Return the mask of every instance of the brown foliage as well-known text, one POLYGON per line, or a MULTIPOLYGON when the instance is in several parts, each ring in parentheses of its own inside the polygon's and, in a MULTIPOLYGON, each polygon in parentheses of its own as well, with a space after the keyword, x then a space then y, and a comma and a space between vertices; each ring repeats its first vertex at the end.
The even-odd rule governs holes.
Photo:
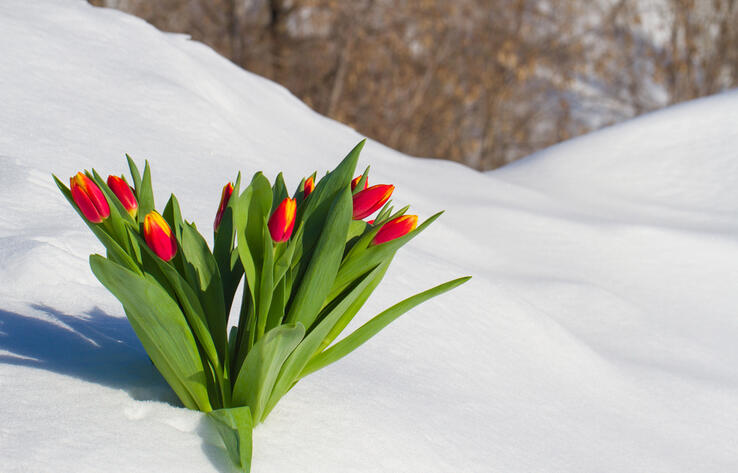
POLYGON ((163 30, 189 33, 246 68, 283 84, 310 106, 394 148, 415 155, 453 159, 483 170, 497 167, 546 146, 620 120, 676 102, 710 94, 738 84, 738 0, 564 0, 550 3, 539 0, 176 0, 90 0, 94 4, 114 7, 139 15, 163 30))

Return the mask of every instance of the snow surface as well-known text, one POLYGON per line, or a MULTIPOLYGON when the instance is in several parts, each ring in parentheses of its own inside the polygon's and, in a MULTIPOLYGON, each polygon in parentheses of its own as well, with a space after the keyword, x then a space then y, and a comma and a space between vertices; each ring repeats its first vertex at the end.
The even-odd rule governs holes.
MULTIPOLYGON (((253 472, 273 472, 521 472, 726 472, 738 469, 738 95, 732 92, 672 108, 556 146, 495 172, 483 174, 449 162, 410 158, 370 140, 359 165, 372 164, 372 181, 396 184, 395 203, 411 203, 421 218, 446 208, 444 216, 404 250, 359 318, 364 320, 405 296, 451 278, 471 274, 473 281, 412 311, 346 359, 300 382, 255 432, 253 472)), ((77 1, 4 0, 0 5, 0 344, 0 472, 232 472, 217 434, 202 414, 183 409, 148 360, 115 299, 93 278, 86 257, 102 248, 55 188, 49 173, 65 177, 93 165, 103 174, 124 172, 124 153, 151 160, 159 205, 175 190, 186 216, 209 228, 223 183, 240 170, 248 175, 262 169, 271 177, 283 169, 291 186, 313 171, 330 169, 362 137, 352 130, 316 114, 278 85, 240 69, 207 48, 180 35, 163 34, 139 19, 77 1)))

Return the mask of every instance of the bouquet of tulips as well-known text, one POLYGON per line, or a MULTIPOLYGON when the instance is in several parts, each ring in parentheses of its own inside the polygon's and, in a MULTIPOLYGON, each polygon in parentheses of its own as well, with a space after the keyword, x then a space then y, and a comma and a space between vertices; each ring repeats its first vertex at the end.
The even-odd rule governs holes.
POLYGON ((156 212, 148 161, 142 175, 134 162, 128 157, 133 187, 122 177, 110 176, 105 180, 93 170, 72 176, 69 189, 54 176, 57 185, 105 247, 107 256, 90 255, 91 269, 100 282, 119 299, 134 330, 154 364, 185 407, 206 412, 213 419, 234 463, 247 472, 250 468, 252 427, 265 419, 279 400, 303 377, 344 357, 409 309, 470 279, 460 278, 419 293, 392 306, 340 340, 336 340, 381 281, 396 251, 440 216, 439 212, 417 227, 417 215, 406 215, 407 207, 394 212, 388 201, 395 187, 388 185, 368 185, 368 170, 353 178, 362 140, 335 169, 315 183, 315 174, 302 180, 291 197, 280 173, 272 184, 259 172, 241 193, 239 177, 224 187, 215 219, 212 250, 194 224, 183 220, 177 199, 172 195, 161 213, 156 212), (229 315, 240 280, 245 279, 237 324, 229 328, 229 315), (378 211, 374 220, 363 220, 378 211))

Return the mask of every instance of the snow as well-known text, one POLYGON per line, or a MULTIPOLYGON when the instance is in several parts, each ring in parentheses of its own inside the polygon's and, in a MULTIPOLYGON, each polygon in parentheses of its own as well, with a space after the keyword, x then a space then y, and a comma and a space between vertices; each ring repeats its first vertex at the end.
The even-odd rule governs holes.
MULTIPOLYGON (((410 312, 350 356, 300 382, 255 431, 253 472, 523 472, 726 472, 738 465, 738 200, 738 91, 674 107, 553 147, 486 175, 450 162, 407 157, 370 140, 359 165, 372 165, 372 181, 396 184, 395 203, 410 203, 422 219, 443 208, 447 213, 402 252, 359 318, 364 320, 403 297, 446 280, 471 273, 471 282, 410 312)), ((132 472, 233 471, 215 431, 202 414, 178 407, 174 396, 147 359, 116 300, 93 278, 86 257, 102 248, 55 188, 49 173, 65 177, 92 165, 104 175, 125 171, 124 153, 151 161, 158 205, 176 191, 186 217, 210 227, 223 183, 240 170, 247 175, 262 169, 271 178, 282 169, 291 187, 310 172, 331 169, 362 137, 351 129, 316 114, 278 85, 243 71, 204 46, 181 35, 163 34, 137 18, 70 0, 6 0, 0 6, 0 318, 0 469, 4 472, 132 472)))

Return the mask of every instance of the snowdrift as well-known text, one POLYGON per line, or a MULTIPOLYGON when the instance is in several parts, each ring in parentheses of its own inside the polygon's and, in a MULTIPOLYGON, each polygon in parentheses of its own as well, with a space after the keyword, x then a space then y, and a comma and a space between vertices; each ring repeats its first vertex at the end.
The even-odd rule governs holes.
MULTIPOLYGON (((281 401, 266 423, 255 430, 253 472, 272 472, 726 472, 738 465, 738 166, 738 93, 731 92, 669 109, 556 146, 485 175, 453 163, 411 158, 369 141, 358 168, 371 164, 373 181, 396 184, 395 204, 411 203, 421 219, 442 208, 445 215, 400 254, 357 324, 407 295, 460 275, 473 274, 473 281, 410 312, 345 360, 304 380, 281 401)), ((232 471, 216 433, 200 413, 182 409, 139 345, 116 300, 95 279, 87 265, 88 254, 102 249, 55 188, 49 173, 65 177, 91 165, 106 175, 125 171, 124 153, 151 161, 159 206, 176 190, 185 216, 205 228, 212 224, 222 185, 240 170, 247 175, 262 169, 271 179, 282 169, 291 187, 304 175, 331 169, 362 137, 349 128, 316 114, 278 85, 240 69, 206 47, 182 36, 162 33, 139 19, 77 1, 5 1, 0 6, 0 401, 0 469, 5 472, 131 472, 232 471)))

